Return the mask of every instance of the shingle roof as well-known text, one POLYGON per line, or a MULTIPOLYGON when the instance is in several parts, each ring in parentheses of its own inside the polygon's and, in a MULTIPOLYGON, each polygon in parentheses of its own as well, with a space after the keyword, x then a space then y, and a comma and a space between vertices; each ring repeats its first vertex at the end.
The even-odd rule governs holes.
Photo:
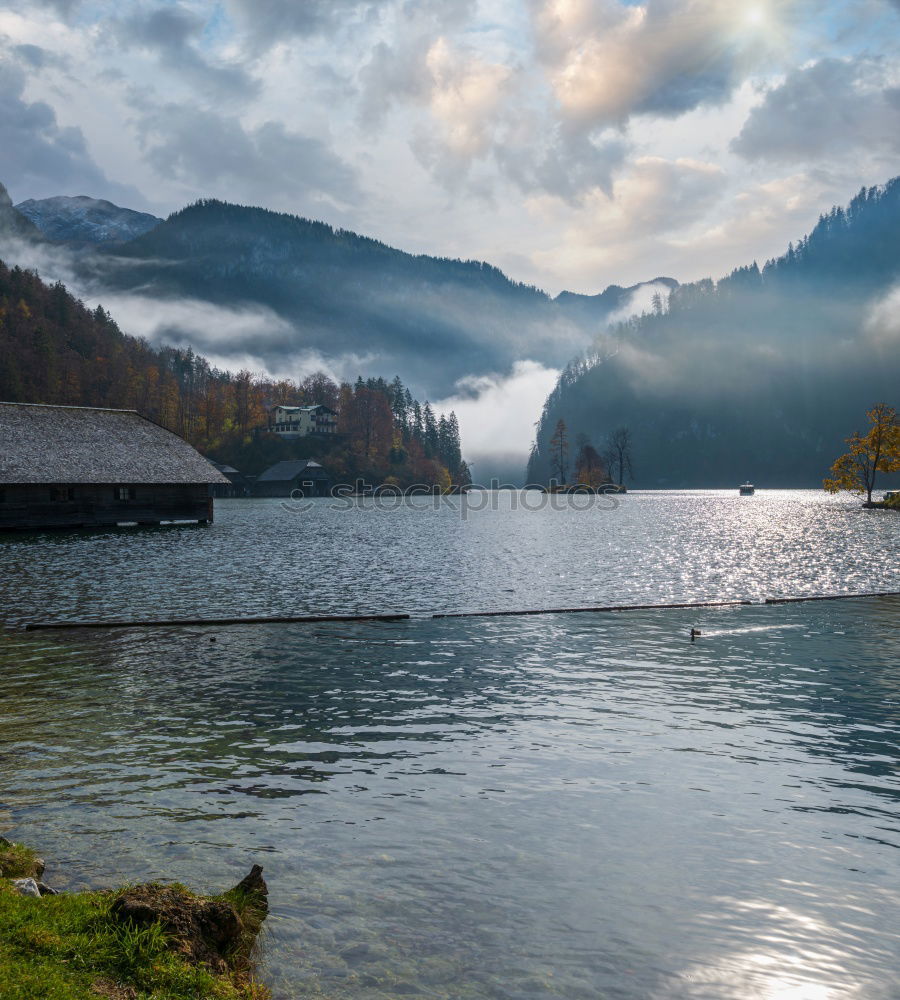
POLYGON ((79 484, 135 483, 140 484, 185 484, 228 483, 227 479, 190 445, 175 434, 139 415, 137 411, 0 402, 0 483, 11 484, 40 483, 79 484))
POLYGON ((288 482, 307 470, 313 470, 324 469, 319 463, 309 460, 285 460, 277 463, 260 474, 256 482, 288 482))
POLYGON ((336 411, 324 404, 315 404, 304 406, 291 406, 279 404, 274 408, 290 413, 303 412, 311 412, 319 410, 323 410, 336 415, 336 411))

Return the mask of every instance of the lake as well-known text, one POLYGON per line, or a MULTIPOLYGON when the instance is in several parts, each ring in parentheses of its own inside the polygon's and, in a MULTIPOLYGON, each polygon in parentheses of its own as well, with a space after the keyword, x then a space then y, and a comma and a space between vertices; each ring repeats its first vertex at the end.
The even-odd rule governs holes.
POLYGON ((413 613, 411 621, 6 634, 0 640, 0 829, 40 847, 50 861, 48 880, 72 888, 156 877, 175 878, 207 890, 226 888, 258 861, 266 867, 272 910, 264 942, 262 972, 278 997, 375 998, 754 998, 800 1000, 895 997, 900 955, 900 749, 900 598, 504 618, 430 619, 431 612, 731 599, 900 589, 897 517, 800 490, 740 498, 727 492, 630 494, 615 508, 512 510, 510 496, 499 496, 496 510, 379 510, 363 500, 351 510, 286 510, 276 501, 219 501, 214 526, 0 538, 0 599, 8 625, 44 619, 393 611, 413 613))

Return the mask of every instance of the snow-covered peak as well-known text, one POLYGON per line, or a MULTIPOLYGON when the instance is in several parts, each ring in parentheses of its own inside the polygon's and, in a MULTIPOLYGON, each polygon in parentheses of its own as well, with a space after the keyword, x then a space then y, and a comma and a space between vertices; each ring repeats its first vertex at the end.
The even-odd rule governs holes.
POLYGON ((161 220, 152 215, 117 206, 110 201, 83 196, 57 196, 38 200, 28 199, 15 206, 17 211, 32 221, 48 239, 57 241, 81 244, 104 244, 125 242, 143 234, 156 227, 161 220))

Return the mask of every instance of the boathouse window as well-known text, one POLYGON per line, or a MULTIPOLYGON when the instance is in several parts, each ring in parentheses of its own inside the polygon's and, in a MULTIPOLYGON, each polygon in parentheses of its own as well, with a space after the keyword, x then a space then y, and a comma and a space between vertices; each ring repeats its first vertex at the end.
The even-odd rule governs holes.
POLYGON ((136 496, 136 492, 134 487, 126 486, 120 486, 115 488, 115 498, 119 501, 123 501, 134 500, 136 496))
POLYGON ((68 502, 74 500, 74 489, 69 486, 57 486, 51 487, 50 494, 51 502, 68 502))

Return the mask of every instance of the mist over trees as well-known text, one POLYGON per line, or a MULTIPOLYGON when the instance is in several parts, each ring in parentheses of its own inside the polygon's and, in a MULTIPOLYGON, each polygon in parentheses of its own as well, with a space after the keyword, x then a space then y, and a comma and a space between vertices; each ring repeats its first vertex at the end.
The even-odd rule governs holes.
POLYGON ((436 415, 427 401, 423 408, 397 376, 391 383, 380 377, 359 378, 355 385, 339 384, 320 371, 297 381, 265 379, 244 369, 236 373, 216 369, 192 349, 156 348, 138 338, 125 335, 101 305, 91 311, 59 282, 48 286, 35 273, 0 263, 0 400, 134 409, 185 438, 209 457, 231 464, 250 475, 285 457, 320 458, 335 481, 362 479, 374 484, 389 482, 402 486, 420 483, 447 488, 469 484, 469 471, 462 457, 458 422, 454 413, 436 415), (267 431, 267 412, 274 404, 307 405, 322 402, 338 412, 338 434, 331 438, 285 441, 267 431))
POLYGON ((738 268, 718 282, 708 279, 677 287, 650 312, 620 324, 596 340, 593 351, 567 364, 545 404, 528 470, 528 481, 547 482, 553 473, 554 459, 551 439, 561 418, 573 432, 601 442, 619 425, 630 428, 636 485, 649 487, 732 486, 748 478, 769 486, 818 486, 842 444, 848 426, 854 426, 876 398, 895 402, 900 384, 900 290, 900 178, 883 186, 864 189, 844 208, 836 207, 822 216, 813 230, 778 258, 738 268))
MULTIPOLYGON (((190 342, 200 352, 256 357, 271 371, 304 353, 315 352, 333 361, 365 355, 381 370, 402 370, 408 381, 431 396, 450 396, 458 379, 475 374, 506 373, 516 361, 526 358, 557 367, 590 343, 595 331, 630 299, 635 289, 613 285, 593 297, 563 292, 555 299, 533 286, 511 280, 498 268, 486 262, 406 253, 356 233, 302 217, 208 199, 189 205, 131 241, 100 245, 54 244, 55 253, 66 252, 76 286, 105 302, 130 297, 146 300, 151 314, 164 303, 204 303, 242 313, 257 311, 273 320, 268 330, 240 338, 220 338, 212 320, 190 327, 176 317, 163 327, 163 337, 178 343, 190 342)), ((29 209, 48 234, 70 232, 71 218, 54 216, 56 199, 46 199, 29 209)), ((18 224, 34 227, 18 213, 8 213, 18 224)))

